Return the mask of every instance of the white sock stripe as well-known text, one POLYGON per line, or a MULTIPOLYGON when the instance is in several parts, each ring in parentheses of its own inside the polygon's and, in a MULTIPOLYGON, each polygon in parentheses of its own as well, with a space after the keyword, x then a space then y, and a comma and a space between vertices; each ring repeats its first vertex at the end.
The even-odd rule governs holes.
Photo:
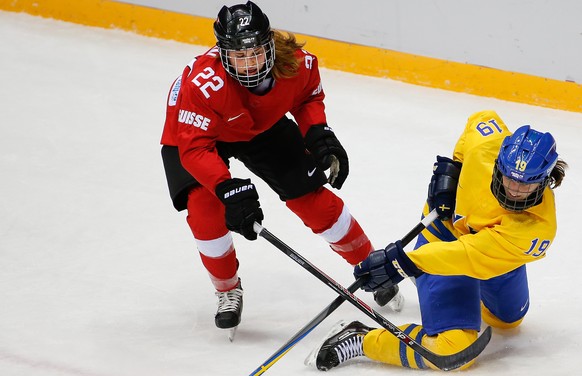
POLYGON ((335 244, 331 244, 331 247, 334 251, 339 252, 347 253, 356 250, 361 247, 368 242, 369 242, 369 240, 366 234, 361 234, 360 236, 354 239, 350 242, 349 243, 335 244))
POLYGON ((218 258, 224 256, 233 246, 232 234, 229 232, 221 237, 216 239, 208 240, 203 240, 195 239, 197 246, 199 252, 206 256, 214 258, 218 258))
POLYGON ((352 217, 345 203, 342 211, 338 219, 331 228, 319 234, 329 243, 335 243, 342 239, 348 232, 350 228, 352 217))

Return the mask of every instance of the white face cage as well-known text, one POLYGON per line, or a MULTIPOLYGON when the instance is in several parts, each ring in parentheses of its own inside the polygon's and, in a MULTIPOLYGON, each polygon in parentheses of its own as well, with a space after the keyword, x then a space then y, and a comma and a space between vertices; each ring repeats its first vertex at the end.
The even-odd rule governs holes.
POLYGON ((255 87, 265 80, 274 65, 275 59, 275 51, 274 40, 272 39, 266 44, 252 48, 237 50, 219 48, 222 64, 226 71, 243 86, 248 87, 255 87))

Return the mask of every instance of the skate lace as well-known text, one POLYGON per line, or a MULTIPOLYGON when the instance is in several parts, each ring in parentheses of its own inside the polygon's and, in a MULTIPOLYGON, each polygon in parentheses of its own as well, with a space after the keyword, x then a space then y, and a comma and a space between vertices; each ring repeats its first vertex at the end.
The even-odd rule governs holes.
POLYGON ((338 358, 340 364, 352 358, 363 355, 363 335, 357 335, 347 339, 341 343, 335 348, 338 358))
POLYGON ((215 292, 215 295, 219 298, 218 305, 218 309, 217 313, 232 311, 238 310, 242 300, 243 290, 239 288, 234 289, 229 291, 223 292, 215 292))

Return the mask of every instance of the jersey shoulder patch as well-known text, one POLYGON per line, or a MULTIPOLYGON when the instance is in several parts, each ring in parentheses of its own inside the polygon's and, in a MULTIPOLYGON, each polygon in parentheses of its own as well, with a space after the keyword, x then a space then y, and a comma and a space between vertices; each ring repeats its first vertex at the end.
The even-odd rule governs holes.
POLYGON ((177 102, 178 95, 180 90, 182 78, 181 74, 174 82, 170 90, 169 96, 168 99, 168 106, 175 106, 177 102))

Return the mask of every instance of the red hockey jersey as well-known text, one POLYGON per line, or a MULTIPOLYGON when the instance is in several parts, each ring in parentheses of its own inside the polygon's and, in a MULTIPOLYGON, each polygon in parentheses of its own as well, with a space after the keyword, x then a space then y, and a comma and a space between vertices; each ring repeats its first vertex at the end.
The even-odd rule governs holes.
POLYGON ((218 141, 227 142, 247 141, 270 128, 288 112, 293 116, 303 136, 312 125, 326 123, 323 99, 325 95, 322 89, 316 56, 302 50, 297 50, 296 55, 303 61, 295 77, 276 80, 271 90, 264 95, 255 95, 241 85, 226 72, 221 63, 218 48, 214 47, 188 64, 183 73, 173 84, 168 97, 166 119, 161 141, 163 145, 178 146, 182 165, 196 180, 213 192, 217 184, 232 177, 227 167, 218 154, 214 144, 218 141))

